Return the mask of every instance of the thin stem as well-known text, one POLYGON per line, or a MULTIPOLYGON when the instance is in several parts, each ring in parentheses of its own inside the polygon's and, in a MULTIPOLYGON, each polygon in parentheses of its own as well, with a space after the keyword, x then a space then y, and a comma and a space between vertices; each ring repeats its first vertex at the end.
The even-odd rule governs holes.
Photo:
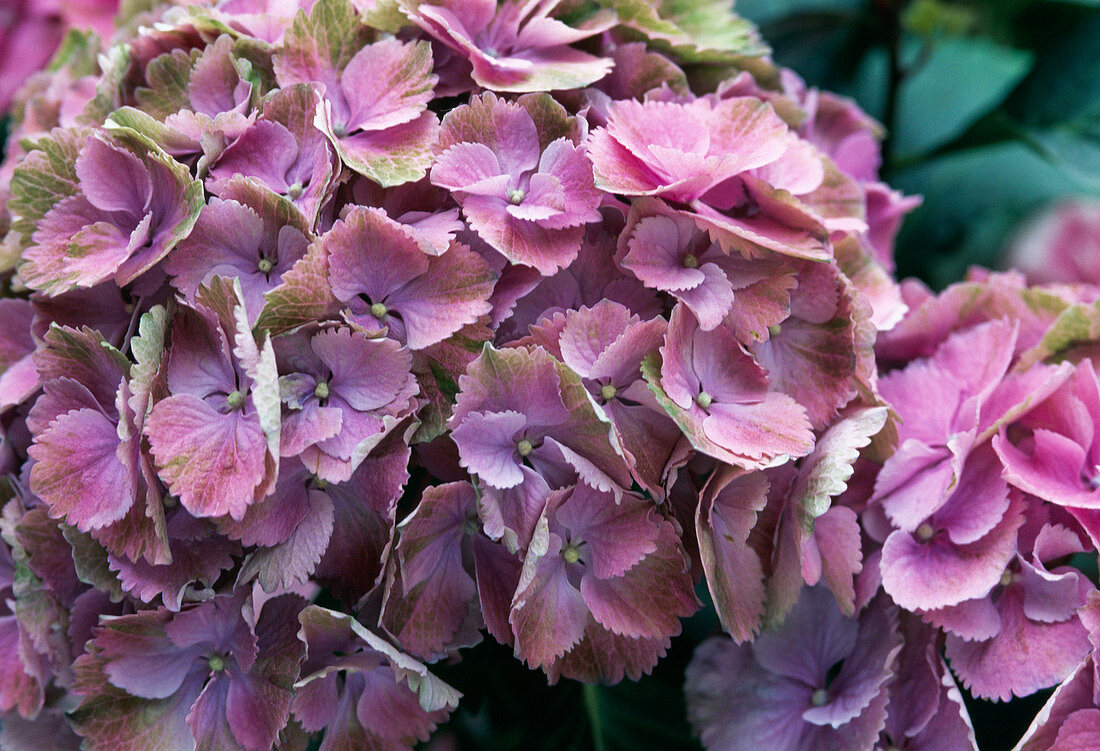
POLYGON ((133 304, 134 306, 128 326, 119 347, 119 351, 126 352, 130 342, 135 332, 139 318, 142 314, 141 308, 142 298, 138 297, 133 304))
POLYGON ((884 176, 888 176, 892 166, 892 146, 897 123, 897 116, 900 88, 905 72, 901 62, 901 37, 900 0, 878 0, 875 4, 885 27, 886 41, 889 59, 889 66, 884 117, 884 124, 887 131, 882 147, 884 176))
POLYGON ((607 751, 602 720, 599 707, 600 703, 597 685, 585 683, 582 687, 585 708, 591 730, 594 751, 607 751))

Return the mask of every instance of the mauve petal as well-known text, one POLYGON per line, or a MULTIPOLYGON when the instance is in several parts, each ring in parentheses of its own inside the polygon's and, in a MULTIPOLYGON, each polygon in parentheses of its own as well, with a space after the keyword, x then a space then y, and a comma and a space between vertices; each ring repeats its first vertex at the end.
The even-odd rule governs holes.
POLYGON ((860 615, 858 637, 839 672, 827 689, 828 703, 820 707, 812 707, 803 713, 803 719, 818 725, 829 725, 833 727, 856 720, 884 690, 885 684, 894 674, 893 668, 895 659, 902 647, 902 639, 897 630, 896 616, 879 602, 871 606, 860 615))
POLYGON ((452 437, 458 446, 461 465, 490 485, 503 489, 515 487, 524 480, 520 465, 521 459, 517 449, 516 434, 526 426, 527 421, 523 414, 512 411, 501 412, 472 412, 465 417, 460 425, 452 431, 452 437))
POLYGON ((556 536, 546 531, 545 522, 541 522, 529 549, 524 563, 523 574, 513 600, 509 620, 516 636, 515 654, 531 666, 545 666, 569 650, 580 640, 591 617, 580 591, 569 582, 564 558, 560 554, 562 541, 556 536))
POLYGON ((705 156, 710 148, 710 136, 706 121, 711 109, 708 103, 702 100, 688 104, 665 102, 638 102, 634 100, 623 100, 612 104, 609 109, 607 131, 613 138, 640 158, 648 162, 652 147, 663 148, 668 151, 705 156))
POLYGON ((214 270, 220 267, 232 269, 234 273, 225 276, 238 276, 255 273, 260 259, 260 249, 264 228, 262 219, 249 207, 234 201, 223 200, 214 197, 203 209, 195 226, 187 239, 181 242, 165 262, 164 269, 174 277, 173 285, 192 300, 200 285, 210 280, 214 270))
POLYGON ((225 705, 226 718, 236 741, 249 751, 264 751, 273 747, 287 721, 292 692, 287 688, 281 687, 261 676, 250 673, 236 677, 230 682, 225 705))
POLYGON ((187 715, 187 722, 197 748, 222 749, 229 749, 239 745, 233 735, 226 717, 226 702, 229 689, 233 681, 224 671, 214 675, 196 699, 187 715))
POLYGON ((586 574, 602 579, 621 576, 648 555, 656 551, 661 528, 655 517, 656 506, 650 501, 628 493, 617 504, 613 494, 597 491, 582 483, 576 486, 565 501, 553 511, 553 520, 569 531, 568 539, 571 544, 582 545, 580 555, 586 566, 586 574))
POLYGON ((545 350, 497 349, 487 347, 459 379, 460 392, 457 397, 452 425, 460 424, 467 413, 474 411, 518 411, 525 415, 531 426, 545 427, 558 425, 569 419, 570 413, 562 399, 562 384, 556 363, 545 350))
POLYGON ((290 186, 287 180, 288 174, 298 155, 299 145, 293 134, 282 123, 266 120, 260 120, 255 123, 221 153, 210 172, 215 184, 239 174, 257 179, 277 194, 286 194, 290 186))
POLYGON ((93 205, 103 211, 127 213, 135 219, 146 214, 152 197, 153 185, 147 168, 139 159, 126 149, 115 146, 98 137, 88 139, 76 161, 75 170, 83 193, 93 205))
POLYGON ((878 382, 880 394, 906 419, 899 427, 899 439, 903 442, 912 438, 928 444, 942 443, 946 436, 975 426, 959 426, 957 420, 959 406, 963 399, 963 384, 951 374, 927 361, 919 360, 912 363, 902 370, 896 370, 881 376, 878 382))
POLYGON ((222 415, 200 399, 190 394, 177 394, 157 403, 148 417, 145 430, 162 479, 190 513, 200 517, 230 514, 239 520, 254 499, 254 491, 265 478, 266 439, 255 416, 248 419, 238 412, 222 415))
POLYGON ((469 196, 462 203, 463 211, 471 228, 487 243, 512 262, 534 267, 546 277, 568 266, 575 260, 580 249, 583 232, 582 226, 558 230, 541 226, 537 223, 516 218, 509 215, 506 209, 509 204, 501 198, 482 196, 469 196))
POLYGON ((703 432, 710 440, 729 451, 754 463, 761 461, 768 462, 784 454, 795 458, 813 450, 814 436, 804 409, 786 394, 769 392, 762 401, 750 404, 727 404, 715 402, 709 408, 710 414, 702 421, 703 432))
POLYGON ((694 334, 698 329, 698 324, 693 315, 686 306, 679 304, 673 308, 666 331, 664 345, 659 349, 662 357, 661 378, 661 386, 676 405, 685 410, 691 409, 694 404, 694 400, 701 390, 700 382, 693 365, 694 334))
POLYGON ((598 208, 603 194, 595 188, 592 165, 582 149, 574 145, 568 138, 562 137, 550 143, 541 155, 539 165, 539 173, 533 176, 531 182, 533 189, 543 177, 551 176, 563 192, 564 204, 563 213, 546 222, 545 226, 560 228, 575 226, 585 223, 600 221, 601 217, 598 208))
POLYGON ((1004 516, 1009 507, 1009 488, 1001 478, 1002 468, 998 458, 986 443, 968 456, 956 488, 943 506, 935 513, 933 526, 946 531, 952 542, 962 545, 977 541, 993 530, 1004 516))
POLYGON ((788 141, 786 149, 779 158, 757 169, 754 174, 775 187, 789 192, 794 195, 803 195, 812 191, 819 187, 824 179, 825 173, 820 154, 810 142, 792 136, 788 141))
POLYGON ((707 263, 698 269, 704 278, 700 285, 673 293, 696 315, 701 331, 710 331, 721 324, 731 308, 735 296, 731 286, 723 271, 715 264, 707 263))
POLYGON ((436 158, 430 173, 431 184, 454 191, 462 191, 477 195, 490 195, 500 197, 505 194, 512 177, 504 173, 494 152, 485 144, 464 142, 450 147, 436 158))
POLYGON ((819 687, 829 669, 835 664, 851 656, 858 642, 860 630, 860 622, 842 616, 837 608, 832 594, 824 587, 806 588, 780 628, 762 633, 751 645, 752 653, 762 667, 774 673, 800 681, 811 687, 819 687))
POLYGON ((402 744, 413 738, 426 738, 435 727, 431 717, 420 705, 417 694, 405 683, 395 678, 394 671, 390 666, 380 666, 372 670, 359 673, 363 685, 356 707, 358 721, 372 733, 402 744))
POLYGON ((315 452, 320 451, 323 455, 349 462, 353 457, 360 443, 373 436, 381 440, 385 424, 379 415, 369 412, 362 412, 355 410, 338 395, 334 394, 329 398, 328 407, 342 411, 341 429, 338 433, 311 446, 304 452, 303 458, 315 473, 332 482, 341 482, 347 480, 355 466, 348 465, 338 472, 333 468, 322 470, 315 467, 314 460, 319 458, 315 452))
POLYGON ((751 355, 744 351, 731 330, 723 326, 710 331, 699 331, 695 333, 692 354, 692 366, 700 381, 700 389, 710 395, 715 402, 733 403, 756 402, 762 400, 767 392, 768 382, 767 374, 751 355))
POLYGON ((663 523, 658 526, 659 533, 656 549, 628 570, 622 576, 603 579, 587 572, 580 578, 581 593, 595 620, 613 633, 634 638, 653 638, 679 635, 681 628, 680 618, 689 617, 700 606, 694 594, 678 534, 670 523, 663 523))
POLYGON ((1059 729, 1055 744, 1052 748, 1058 751, 1092 751, 1100 747, 1100 709, 1091 708, 1076 711, 1067 717, 1059 729))
POLYGON ((192 669, 200 668, 196 663, 202 660, 202 649, 197 647, 182 648, 173 643, 164 632, 162 623, 167 619, 165 610, 158 613, 141 613, 123 617, 122 621, 108 622, 99 630, 95 643, 105 659, 104 671, 112 684, 135 696, 152 699, 168 697, 177 692, 192 669))
POLYGON ((581 222, 568 222, 563 226, 559 220, 565 211, 565 193, 559 180, 552 175, 539 173, 531 176, 525 195, 518 204, 508 203, 505 208, 507 213, 514 218, 526 221, 539 222, 542 226, 556 228, 581 222), (555 218, 553 222, 548 222, 551 218, 555 218))
POLYGON ((753 658, 753 651, 749 645, 735 645, 727 639, 712 638, 702 643, 696 650, 686 671, 685 690, 689 719, 696 733, 701 737, 704 747, 726 751, 758 751, 762 747, 775 751, 802 751, 801 739, 806 726, 800 715, 801 709, 809 704, 811 689, 806 685, 779 677, 761 668, 753 658))
POLYGON ((442 125, 441 140, 444 145, 464 142, 485 144, 493 151, 500 166, 500 173, 515 178, 537 167, 541 151, 538 129, 531 115, 522 106, 499 99, 492 94, 486 94, 481 97, 472 99, 469 108, 458 108, 447 114, 442 125))
POLYGON ((1020 588, 1008 587, 998 604, 1002 619, 1002 629, 996 638, 979 642, 967 642, 949 634, 946 643, 946 656, 954 670, 974 695, 1006 701, 1013 696, 1024 696, 1060 682, 1069 676, 1091 649, 1086 631, 1077 618, 1053 624, 1042 624, 1029 620, 1023 613, 1023 593, 1020 588))
POLYGON ((333 294, 344 303, 366 293, 373 302, 378 302, 428 269, 429 257, 422 251, 409 230, 394 222, 378 209, 356 208, 324 235, 321 241, 329 254, 329 279, 333 294))
POLYGON ((592 371, 601 355, 638 320, 624 305, 607 300, 603 300, 590 308, 584 307, 566 312, 560 334, 557 338, 562 361, 582 377, 589 378, 599 378, 592 371))
POLYGON ((648 287, 674 292, 695 287, 703 281, 704 275, 700 269, 685 267, 684 261, 694 224, 683 217, 651 216, 644 218, 635 226, 628 244, 629 249, 621 263, 648 287))
POLYGON ((50 514, 56 518, 64 516, 68 522, 84 532, 115 522, 122 518, 133 504, 138 489, 136 474, 120 459, 121 445, 117 425, 109 420, 99 410, 81 409, 63 414, 36 438, 28 453, 35 461, 30 474, 30 483, 34 492, 50 505, 50 514))
POLYGON ((1060 433, 1040 429, 1033 432, 1033 446, 1030 455, 1013 446, 1002 434, 993 438, 993 445, 1005 466, 1004 477, 1010 484, 1055 504, 1085 508, 1100 508, 1100 491, 1085 486, 1082 474, 1085 470, 1086 452, 1084 448, 1060 433))
POLYGON ((91 287, 111 277, 139 245, 146 241, 152 215, 146 215, 132 232, 107 221, 101 221, 82 196, 73 196, 62 201, 41 220, 33 236, 33 244, 23 255, 25 262, 19 273, 29 286, 53 294, 68 291, 75 287, 91 287))
POLYGON ((961 546, 952 544, 945 534, 937 534, 926 542, 921 542, 910 533, 899 530, 890 535, 883 546, 881 568, 884 588, 897 604, 909 610, 932 610, 986 595, 997 583, 1016 551, 1016 533, 1023 521, 1018 508, 1010 508, 997 527, 979 541, 961 546))
POLYGON ((362 130, 378 131, 407 123, 419 117, 431 99, 436 77, 432 72, 432 57, 428 43, 406 42, 392 38, 366 45, 353 56, 341 74, 341 87, 351 107, 349 119, 344 125, 348 131, 362 130))
POLYGON ((927 445, 915 439, 907 439, 887 461, 876 477, 872 500, 881 503, 883 509, 894 525, 907 531, 913 531, 926 519, 942 507, 947 500, 949 489, 958 481, 961 459, 950 447, 927 445))
POLYGON ((922 617, 932 624, 965 640, 986 640, 995 637, 1001 630, 1001 617, 990 596, 986 596, 969 600, 939 609, 922 612, 922 617))
POLYGON ((769 104, 754 97, 737 97, 719 101, 704 116, 710 132, 710 154, 731 154, 736 161, 728 167, 734 174, 760 167, 782 157, 789 147, 788 127, 769 104))
POLYGON ((1061 569, 1061 573, 1048 572, 1025 561, 1021 561, 1020 584, 1023 590, 1023 613, 1030 620, 1043 623, 1052 623, 1064 621, 1074 617, 1082 603, 1080 591, 1082 584, 1082 575, 1074 569, 1061 569))
POLYGON ((661 192, 662 178, 641 159, 613 137, 605 128, 598 128, 589 134, 586 144, 587 152, 594 165, 595 183, 596 187, 609 192, 628 195, 647 195, 661 192))
POLYGON ((345 328, 323 330, 311 338, 310 345, 317 356, 333 374, 328 386, 355 409, 361 411, 379 409, 389 404, 409 387, 411 355, 392 339, 371 339, 345 328))
MULTIPOLYGON (((588 377, 594 379, 606 379, 618 389, 626 388, 640 381, 640 363, 645 356, 657 350, 662 343, 667 324, 664 318, 656 317, 647 321, 633 323, 600 353, 591 367, 588 377)), ((647 397, 642 403, 650 403, 651 399, 647 397)))
MULTIPOLYGON (((524 481, 512 488, 500 489, 488 486, 484 489, 479 512, 486 535, 495 540, 503 540, 506 550, 526 549, 534 532, 537 521, 545 506, 551 491, 545 478, 530 467, 520 466, 524 481)), ((508 593, 510 598, 514 590, 508 593)))
POLYGON ((387 299, 386 304, 400 315, 405 328, 404 337, 410 350, 420 350, 439 343, 491 311, 489 299, 497 277, 482 256, 459 243, 454 243, 443 255, 430 257, 427 271, 411 280, 387 299))
POLYGON ((229 393, 237 388, 237 378, 225 332, 211 320, 213 316, 206 310, 204 314, 185 308, 172 322, 172 342, 168 357, 167 376, 169 391, 174 394, 186 393, 201 398, 217 393, 229 393))
POLYGON ((993 390, 1004 375, 1011 361, 1015 349, 1018 327, 1006 320, 999 319, 977 325, 952 335, 938 347, 930 361, 942 371, 948 373, 965 385, 967 396, 975 396, 984 400, 993 390))

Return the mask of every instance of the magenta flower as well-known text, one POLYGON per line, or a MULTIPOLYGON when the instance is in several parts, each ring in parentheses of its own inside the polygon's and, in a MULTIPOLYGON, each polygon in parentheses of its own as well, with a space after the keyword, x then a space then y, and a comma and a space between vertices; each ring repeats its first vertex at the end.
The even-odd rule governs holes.
POLYGON ((1100 383, 1091 360, 1086 359, 1079 364, 1070 379, 1039 406, 1012 426, 1013 433, 1021 436, 1020 440, 1010 440, 1007 427, 993 439, 993 445, 1005 466, 1005 479, 1014 486, 1058 505, 1084 509, 1100 509, 1100 433, 1097 429, 1097 417, 1100 413, 1100 383))
POLYGON ((683 305, 677 305, 673 311, 661 353, 661 366, 642 370, 662 407, 674 418, 697 449, 720 460, 749 469, 758 469, 809 453, 815 440, 805 410, 788 395, 770 390, 767 373, 742 347, 728 328, 719 327, 711 331, 702 331, 694 317, 683 305))
MULTIPOLYGON (((609 631, 617 637, 634 640, 664 640, 680 632, 679 617, 689 616, 698 606, 688 577, 682 550, 671 525, 659 517, 654 504, 628 492, 620 500, 581 484, 551 494, 524 560, 523 573, 512 604, 510 620, 516 637, 516 654, 532 666, 546 667, 577 647, 592 628, 609 631)), ((608 668, 621 674, 625 665, 608 668)))
POLYGON ((79 192, 58 202, 39 222, 19 273, 26 284, 50 296, 81 287, 90 287, 112 278, 120 286, 129 284, 156 264, 192 229, 202 205, 202 185, 192 180, 183 167, 161 152, 133 144, 129 139, 98 134, 86 139, 72 168, 79 183, 79 192))
POLYGON ((309 224, 305 217, 285 204, 279 197, 246 180, 235 178, 223 186, 220 198, 210 198, 191 233, 165 262, 164 270, 173 277, 172 283, 188 300, 193 301, 198 290, 216 276, 239 279, 245 309, 250 322, 255 323, 264 305, 264 294, 277 286, 285 273, 305 254, 309 241, 309 224))
POLYGON ((546 276, 571 263, 579 250, 584 223, 598 220, 599 193, 593 185, 591 165, 580 146, 578 124, 545 95, 524 97, 512 104, 488 93, 445 116, 439 146, 442 151, 431 170, 431 183, 454 192, 471 227, 491 246, 513 262, 533 266, 546 276))
POLYGON ((550 489, 575 483, 577 476, 600 490, 618 495, 633 482, 613 438, 611 426, 598 414, 578 376, 539 347, 496 350, 487 346, 459 381, 460 391, 451 420, 453 441, 457 444, 460 464, 487 486, 482 512, 487 534, 496 539, 508 533, 509 548, 526 546, 550 489))
POLYGON ((1100 284, 1100 251, 1100 204, 1094 200, 1074 199, 1051 206, 1030 219, 1026 225, 1018 231, 1007 250, 1006 264, 1026 275, 1032 284, 1073 283, 1100 284))
POLYGON ((417 384, 410 370, 411 360, 408 350, 390 338, 370 339, 361 332, 342 327, 325 329, 308 337, 305 331, 275 340, 276 359, 282 374, 280 380, 281 397, 285 407, 281 437, 281 453, 285 457, 299 456, 311 472, 327 482, 343 482, 349 479, 359 464, 394 424, 411 413, 417 384))
POLYGON ((1060 682, 1069 676, 1091 648, 1087 631, 1077 614, 1093 586, 1083 574, 1068 566, 1056 566, 1049 569, 1043 564, 1083 551, 1081 541, 1075 532, 1060 525, 1043 524, 1035 536, 1031 552, 1019 552, 1005 569, 997 586, 985 597, 926 614, 925 618, 947 629, 946 656, 968 690, 979 696, 1008 700, 1013 696, 1025 696, 1060 682))
POLYGON ((166 371, 169 396, 154 403, 144 429, 161 478, 189 512, 202 518, 228 514, 239 520, 249 505, 266 495, 273 486, 278 465, 278 383, 270 342, 258 347, 243 318, 242 302, 230 296, 235 293, 223 282, 199 297, 198 308, 182 308, 173 321, 166 371))
POLYGON ((207 185, 218 197, 231 198, 223 192, 234 176, 241 175, 254 179, 295 204, 311 220, 315 219, 325 201, 331 197, 338 172, 338 158, 326 135, 312 124, 320 97, 312 86, 300 84, 278 90, 265 102, 262 116, 227 147, 211 166, 207 185))
POLYGON ((437 3, 418 0, 402 0, 401 7, 415 23, 472 65, 472 76, 477 85, 493 91, 512 92, 530 92, 579 88, 589 85, 603 78, 611 68, 611 61, 574 49, 569 45, 605 31, 617 22, 613 13, 598 13, 574 28, 553 16, 562 4, 561 0, 544 0, 537 2, 482 0, 445 0, 437 3))
POLYGON ((577 373, 594 400, 600 405, 610 418, 632 474, 641 485, 658 499, 663 498, 666 467, 679 445, 680 431, 656 401, 641 375, 641 362, 645 356, 660 347, 666 326, 664 319, 657 317, 643 322, 620 303, 604 300, 590 308, 584 307, 546 319, 532 327, 530 336, 518 341, 520 345, 541 345, 577 373))
POLYGON ((768 103, 754 97, 734 97, 713 102, 702 98, 686 103, 655 101, 641 103, 630 100, 615 102, 610 105, 607 126, 594 130, 588 138, 589 155, 594 164, 597 188, 613 193, 634 196, 658 196, 670 201, 688 204, 700 226, 715 234, 724 248, 760 246, 784 254, 819 259, 830 257, 822 216, 792 196, 803 196, 816 190, 826 178, 822 162, 813 147, 797 138, 768 103))
POLYGON ((764 741, 777 751, 799 751, 821 748, 841 747, 853 751, 871 751, 885 723, 889 694, 886 686, 893 673, 894 661, 902 646, 893 609, 877 599, 855 620, 842 617, 827 590, 820 588, 806 589, 783 625, 776 630, 762 634, 753 644, 737 645, 725 639, 712 639, 699 646, 687 671, 686 689, 689 717, 706 748, 727 751, 751 751, 764 741))
POLYGON ((270 748, 287 721, 292 695, 289 685, 296 679, 304 648, 284 622, 295 617, 303 602, 292 595, 266 602, 254 625, 242 614, 243 597, 221 596, 173 615, 164 609, 142 611, 103 623, 76 666, 75 691, 84 698, 73 714, 74 726, 97 745, 132 751, 145 748, 151 738, 161 738, 208 747, 251 749, 270 748))
POLYGON ((284 40, 284 46, 275 59, 275 75, 280 86, 315 83, 322 85, 323 95, 317 121, 347 166, 387 187, 419 179, 430 164, 431 149, 440 129, 436 115, 427 109, 437 79, 432 70, 432 56, 428 42, 405 42, 393 38, 367 44, 368 29, 360 24, 354 7, 348 2, 315 5, 309 15, 299 14, 284 40))
POLYGON ((427 740, 436 725, 444 721, 457 703, 460 694, 428 671, 426 667, 365 628, 352 617, 313 605, 301 611, 299 638, 306 644, 306 656, 302 666, 303 679, 298 686, 292 707, 293 714, 307 731, 326 730, 319 749, 326 751, 348 748, 374 748, 386 751, 411 748, 417 741, 427 740))

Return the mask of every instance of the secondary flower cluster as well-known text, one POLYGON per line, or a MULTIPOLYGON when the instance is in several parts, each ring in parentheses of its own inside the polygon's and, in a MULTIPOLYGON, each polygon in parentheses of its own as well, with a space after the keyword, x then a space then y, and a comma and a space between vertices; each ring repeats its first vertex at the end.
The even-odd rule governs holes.
POLYGON ((813 89, 769 62, 753 28, 720 3, 446 0, 227 0, 159 5, 120 19, 112 44, 73 34, 45 76, 21 91, 0 177, 1 262, 9 295, 0 302, 0 469, 5 477, 0 553, 0 743, 30 749, 47 733, 61 749, 300 749, 320 733, 321 748, 410 748, 446 719, 460 697, 425 667, 491 636, 550 679, 614 682, 650 672, 707 589, 729 638, 703 645, 688 675, 689 710, 705 745, 726 749, 773 736, 778 748, 969 748, 967 720, 939 646, 970 690, 985 696, 1021 695, 1066 679, 1090 651, 1090 581, 1067 563, 1096 545, 1094 427, 1100 396, 1086 343, 1097 331, 1088 289, 1029 290, 1014 275, 977 278, 940 295, 892 281, 892 236, 914 202, 877 181, 879 127, 849 101, 813 89))

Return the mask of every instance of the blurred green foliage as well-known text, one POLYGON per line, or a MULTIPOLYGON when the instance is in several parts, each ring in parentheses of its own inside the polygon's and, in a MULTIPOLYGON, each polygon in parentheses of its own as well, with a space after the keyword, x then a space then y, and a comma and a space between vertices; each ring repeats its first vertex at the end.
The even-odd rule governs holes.
POLYGON ((737 10, 759 24, 778 62, 794 69, 811 84, 853 97, 888 128, 882 176, 897 188, 924 196, 924 204, 909 217, 902 229, 897 250, 899 275, 917 275, 938 288, 960 278, 971 264, 994 266, 1007 236, 1022 217, 1057 198, 1071 194, 1100 194, 1100 0, 739 0, 737 10))

